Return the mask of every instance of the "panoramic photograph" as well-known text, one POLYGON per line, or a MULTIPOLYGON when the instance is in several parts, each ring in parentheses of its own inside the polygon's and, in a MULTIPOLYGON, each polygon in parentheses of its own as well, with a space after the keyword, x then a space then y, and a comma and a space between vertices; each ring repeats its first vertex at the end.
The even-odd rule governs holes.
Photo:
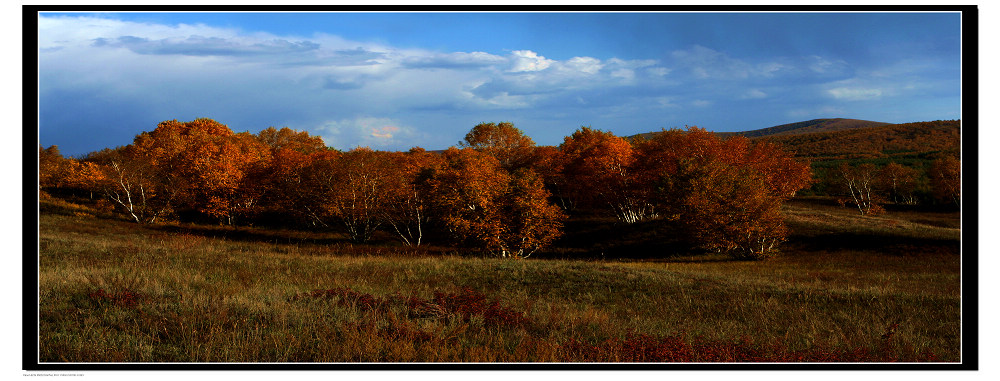
POLYGON ((964 351, 976 327, 963 320, 970 253, 963 244, 962 141, 979 126, 963 124, 963 53, 963 25, 977 16, 974 12, 443 12, 37 12, 38 257, 28 245, 25 267, 37 267, 36 323, 26 335, 26 363, 48 366, 184 365, 406 366, 617 366, 707 364, 715 366, 798 365, 977 364, 975 354, 964 351))

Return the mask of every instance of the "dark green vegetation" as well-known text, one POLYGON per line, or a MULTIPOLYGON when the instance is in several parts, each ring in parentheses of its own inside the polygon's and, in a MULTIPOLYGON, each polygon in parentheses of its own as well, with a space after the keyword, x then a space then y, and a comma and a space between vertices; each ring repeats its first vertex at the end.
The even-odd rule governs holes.
POLYGON ((674 252, 653 233, 617 233, 613 218, 572 221, 589 235, 602 237, 607 256, 561 242, 529 261, 469 256, 450 248, 400 246, 388 236, 377 236, 367 245, 355 245, 344 234, 180 224, 140 225, 60 200, 41 201, 39 249, 40 361, 98 362, 263 362, 444 361, 467 362, 683 361, 960 361, 960 216, 955 212, 888 207, 887 215, 862 216, 828 198, 799 198, 787 202, 781 210, 791 234, 778 257, 764 261, 734 261, 723 255, 674 252), (629 249, 660 250, 655 259, 627 258, 629 249))

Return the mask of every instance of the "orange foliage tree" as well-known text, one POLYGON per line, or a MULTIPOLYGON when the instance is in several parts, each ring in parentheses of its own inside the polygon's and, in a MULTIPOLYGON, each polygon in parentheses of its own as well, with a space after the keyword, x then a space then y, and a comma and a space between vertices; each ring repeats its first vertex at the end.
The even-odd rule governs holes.
POLYGON ((564 217, 558 207, 548 203, 549 194, 536 174, 526 169, 511 174, 504 170, 495 157, 469 148, 459 149, 453 147, 443 153, 443 165, 437 168, 430 168, 422 174, 420 182, 432 199, 435 216, 456 241, 481 248, 501 257, 525 258, 553 240, 561 233, 561 222, 564 217))
POLYGON ((285 127, 278 129, 271 127, 259 132, 256 136, 257 140, 269 150, 269 161, 248 175, 244 180, 255 185, 260 192, 260 199, 257 214, 266 213, 271 217, 277 217, 292 221, 305 219, 310 220, 307 213, 303 213, 305 202, 311 197, 304 182, 304 169, 310 165, 315 157, 328 150, 320 137, 314 136, 285 127), (302 213, 307 217, 302 218, 302 213))
POLYGON ((93 193, 98 189, 103 179, 102 169, 94 162, 82 161, 71 158, 64 158, 59 151, 58 147, 54 145, 47 148, 39 147, 39 188, 60 188, 72 190, 82 190, 90 193, 93 199, 93 193))
POLYGON ((528 169, 520 169, 510 175, 510 181, 502 205, 502 218, 505 225, 501 239, 500 256, 510 256, 518 258, 527 258, 539 249, 548 245, 562 234, 563 221, 566 217, 558 206, 552 204, 548 201, 552 194, 545 189, 542 178, 533 171, 528 169))
POLYGON ((574 210, 576 207, 576 201, 570 191, 572 187, 568 186, 568 182, 567 177, 563 174, 565 163, 565 157, 557 146, 539 146, 535 148, 529 168, 540 176, 545 186, 552 194, 558 205, 565 210, 574 210))
POLYGON ((352 241, 362 243, 370 240, 374 232, 384 221, 384 216, 389 203, 389 189, 393 178, 398 177, 394 163, 389 153, 372 150, 368 148, 356 148, 341 155, 328 175, 332 181, 332 192, 327 194, 326 202, 329 208, 347 231, 352 241))
POLYGON ((210 119, 203 118, 188 122, 179 122, 175 120, 161 122, 154 131, 138 134, 130 148, 133 157, 154 169, 165 193, 172 195, 177 207, 187 209, 232 224, 241 211, 250 208, 259 196, 259 192, 247 187, 251 184, 244 181, 247 174, 269 160, 267 149, 248 133, 234 134, 227 126, 210 119))
POLYGON ((474 127, 466 136, 463 142, 459 142, 461 147, 468 147, 495 157, 499 162, 501 167, 508 171, 512 171, 530 165, 535 144, 533 140, 509 122, 498 123, 482 123, 474 127))
POLYGON ((582 127, 564 140, 560 147, 563 181, 567 193, 575 200, 593 205, 598 204, 607 205, 620 220, 627 223, 633 223, 656 216, 652 206, 647 200, 647 195, 644 188, 638 186, 637 181, 631 170, 635 156, 632 145, 624 139, 608 132, 582 127))
POLYGON ((67 159, 62 156, 57 146, 53 145, 47 148, 43 148, 40 144, 39 149, 39 159, 38 163, 39 175, 39 188, 48 188, 60 186, 65 178, 67 169, 67 159))
POLYGON ((107 149, 92 153, 86 158, 87 162, 97 166, 102 173, 96 177, 102 180, 95 183, 95 188, 102 193, 118 208, 122 210, 137 223, 155 223, 157 219, 173 212, 173 204, 182 188, 178 183, 178 178, 163 172, 163 169, 157 167, 146 157, 140 155, 136 148, 132 145, 113 149, 107 149))
POLYGON ((845 162, 837 168, 837 172, 842 182, 842 186, 846 188, 851 197, 850 201, 856 205, 861 215, 877 215, 885 212, 884 208, 880 205, 883 201, 877 186, 879 182, 879 169, 873 164, 869 163, 865 163, 853 166, 845 162))
POLYGON ((440 168, 443 164, 442 155, 430 153, 418 146, 405 153, 395 153, 393 157, 393 163, 395 175, 387 178, 388 184, 386 191, 388 199, 387 205, 384 209, 383 218, 405 245, 419 246, 423 241, 426 228, 431 219, 431 207, 430 196, 427 189, 419 185, 419 179, 425 172, 440 168))
POLYGON ((778 243, 785 239, 787 233, 778 210, 782 202, 810 183, 811 177, 808 164, 797 162, 788 154, 770 145, 753 144, 743 136, 722 140, 712 133, 696 127, 689 127, 686 131, 674 129, 657 134, 652 139, 637 144, 637 160, 633 166, 639 186, 648 188, 649 199, 666 218, 677 222, 697 244, 708 249, 726 252, 737 258, 758 259, 773 256, 778 243))
POLYGON ((919 171, 913 168, 901 165, 894 162, 890 162, 880 170, 879 176, 880 180, 880 187, 890 194, 893 202, 913 205, 917 203, 915 192, 918 185, 919 171))
POLYGON ((946 156, 936 160, 932 164, 928 174, 930 178, 931 184, 934 194, 939 200, 950 201, 954 202, 956 206, 961 206, 961 161, 952 156, 946 156))
POLYGON ((693 240, 706 249, 728 253, 738 259, 759 259, 771 256, 779 243, 784 240, 787 230, 784 225, 779 210, 783 198, 761 185, 767 181, 763 174, 747 166, 734 166, 721 160, 710 159, 704 160, 684 160, 679 166, 677 172, 665 177, 660 190, 661 196, 671 201, 664 204, 662 209, 676 217, 693 240))

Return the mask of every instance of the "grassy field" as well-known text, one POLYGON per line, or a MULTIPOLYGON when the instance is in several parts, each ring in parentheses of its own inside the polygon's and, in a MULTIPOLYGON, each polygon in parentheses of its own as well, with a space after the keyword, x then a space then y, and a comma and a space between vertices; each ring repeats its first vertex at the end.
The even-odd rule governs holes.
MULTIPOLYGON (((826 199, 796 199, 783 207, 792 235, 778 258, 765 261, 732 261, 723 256, 675 253, 631 259, 587 256, 573 260, 574 249, 558 249, 528 260, 502 260, 468 255, 446 248, 407 249, 388 242, 355 247, 336 234, 182 225, 139 226, 56 201, 44 201, 40 218, 39 256, 40 354, 42 362, 446 362, 817 361, 960 361, 960 271, 958 213, 894 210, 882 217, 863 217, 826 199)), ((613 229, 613 223, 592 228, 613 229)))

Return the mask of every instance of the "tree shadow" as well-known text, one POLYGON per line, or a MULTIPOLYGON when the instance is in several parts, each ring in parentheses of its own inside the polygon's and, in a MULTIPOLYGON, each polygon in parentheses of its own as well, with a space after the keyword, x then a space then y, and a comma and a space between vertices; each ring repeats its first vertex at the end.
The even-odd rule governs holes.
POLYGON ((865 234, 849 232, 825 233, 827 234, 797 235, 793 234, 784 245, 787 250, 818 251, 871 251, 894 256, 908 256, 932 253, 938 254, 945 253, 959 254, 961 247, 959 240, 935 238, 921 238, 882 234, 865 234))
POLYGON ((280 244, 301 244, 322 245, 345 244, 351 242, 344 235, 331 232, 327 232, 285 229, 260 229, 248 227, 239 227, 185 224, 167 224, 153 227, 154 229, 173 234, 187 234, 217 239, 240 242, 280 244))
POLYGON ((685 240, 679 228, 674 224, 660 219, 648 220, 630 224, 608 217, 590 215, 571 218, 565 222, 564 235, 552 244, 551 248, 541 254, 539 258, 599 260, 672 260, 680 258, 696 258, 705 251, 695 249, 685 240))

